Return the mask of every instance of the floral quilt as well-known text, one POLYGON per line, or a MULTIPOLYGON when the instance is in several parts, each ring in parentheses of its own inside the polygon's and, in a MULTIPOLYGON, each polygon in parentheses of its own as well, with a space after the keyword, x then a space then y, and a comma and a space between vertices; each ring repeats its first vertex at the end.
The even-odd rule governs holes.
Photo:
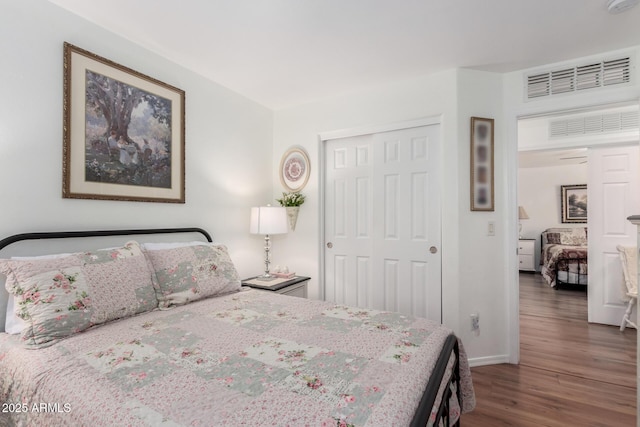
MULTIPOLYGON (((0 425, 35 426, 85 425, 176 426, 392 426, 409 425, 444 341, 451 331, 437 323, 395 313, 348 307, 254 290, 244 290, 236 293, 202 300, 168 310, 159 310, 112 322, 69 337, 47 348, 28 351, 20 346, 18 337, 0 333, 0 425)), ((469 368, 463 348, 461 348, 461 388, 464 406, 452 408, 456 412, 472 410, 475 403, 469 368)))

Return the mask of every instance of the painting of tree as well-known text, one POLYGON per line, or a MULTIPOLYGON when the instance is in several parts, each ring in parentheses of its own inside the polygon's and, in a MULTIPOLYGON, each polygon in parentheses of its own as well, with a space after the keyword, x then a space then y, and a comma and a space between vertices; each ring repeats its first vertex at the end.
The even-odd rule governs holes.
POLYGON ((185 91, 83 49, 64 42, 63 153, 63 197, 68 198, 185 203, 185 91))
POLYGON ((86 171, 85 180, 90 181, 156 187, 167 187, 171 185, 171 104, 170 100, 101 74, 86 69, 86 171))
POLYGON ((578 185, 565 185, 561 186, 562 218, 562 223, 586 223, 588 211, 587 208, 587 188, 586 184, 582 184, 578 185))
POLYGON ((569 216, 577 218, 587 218, 587 198, 586 194, 582 194, 572 193, 569 197, 569 216))

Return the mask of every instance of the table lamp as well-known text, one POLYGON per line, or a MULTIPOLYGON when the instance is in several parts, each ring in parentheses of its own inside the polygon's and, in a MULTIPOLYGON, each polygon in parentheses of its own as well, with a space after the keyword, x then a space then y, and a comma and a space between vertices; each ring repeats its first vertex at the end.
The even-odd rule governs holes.
POLYGON ((270 258, 270 235, 288 233, 286 209, 283 207, 273 207, 269 205, 261 207, 251 207, 250 234, 260 234, 265 235, 265 270, 264 274, 256 278, 260 280, 271 280, 276 277, 271 275, 269 270, 270 258))
POLYGON ((524 207, 520 206, 518 208, 519 228, 519 237, 521 240, 522 236, 522 225, 521 221, 526 219, 530 219, 524 207))

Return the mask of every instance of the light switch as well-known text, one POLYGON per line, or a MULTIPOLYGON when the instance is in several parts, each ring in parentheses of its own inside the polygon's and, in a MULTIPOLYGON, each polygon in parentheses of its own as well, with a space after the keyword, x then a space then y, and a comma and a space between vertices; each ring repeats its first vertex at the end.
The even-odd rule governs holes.
POLYGON ((495 236, 495 222, 493 221, 489 221, 488 224, 488 235, 491 236, 495 236))

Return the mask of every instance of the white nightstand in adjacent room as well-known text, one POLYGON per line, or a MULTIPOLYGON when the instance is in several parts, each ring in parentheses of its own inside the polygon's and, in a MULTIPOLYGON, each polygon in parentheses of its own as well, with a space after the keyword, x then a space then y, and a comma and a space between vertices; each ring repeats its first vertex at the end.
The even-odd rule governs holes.
POLYGON ((535 264, 535 239, 520 239, 518 248, 519 266, 519 271, 529 271, 534 272, 536 271, 535 264))

